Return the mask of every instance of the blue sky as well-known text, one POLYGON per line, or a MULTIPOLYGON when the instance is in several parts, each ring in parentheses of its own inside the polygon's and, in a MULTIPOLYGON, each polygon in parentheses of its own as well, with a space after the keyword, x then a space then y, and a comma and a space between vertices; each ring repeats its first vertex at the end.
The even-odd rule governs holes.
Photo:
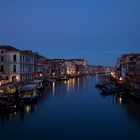
POLYGON ((90 63, 94 64, 105 65, 109 65, 114 66, 116 61, 117 57, 124 53, 140 53, 140 7, 139 9, 140 1, 138 0, 0 0, 0 45, 6 44, 14 46, 21 49, 31 49, 37 51, 46 56, 50 58, 70 58, 75 57, 87 59, 90 63))

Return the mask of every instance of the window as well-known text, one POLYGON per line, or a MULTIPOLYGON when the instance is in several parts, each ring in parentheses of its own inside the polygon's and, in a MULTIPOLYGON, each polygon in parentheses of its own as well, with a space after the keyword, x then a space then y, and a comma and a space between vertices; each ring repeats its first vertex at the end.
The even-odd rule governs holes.
POLYGON ((13 65, 13 72, 16 72, 16 65, 13 65))
POLYGON ((20 61, 22 61, 22 55, 20 55, 20 61))
POLYGON ((13 61, 16 62, 16 55, 14 53, 13 57, 13 61))
POLYGON ((7 75, 6 80, 9 80, 9 77, 7 75))
POLYGON ((2 50, 1 53, 2 54, 5 52, 2 50))
POLYGON ((4 60, 4 57, 2 55, 1 57, 1 62, 5 61, 4 60))
POLYGON ((5 66, 1 65, 0 70, 2 73, 4 71, 4 67, 5 66))

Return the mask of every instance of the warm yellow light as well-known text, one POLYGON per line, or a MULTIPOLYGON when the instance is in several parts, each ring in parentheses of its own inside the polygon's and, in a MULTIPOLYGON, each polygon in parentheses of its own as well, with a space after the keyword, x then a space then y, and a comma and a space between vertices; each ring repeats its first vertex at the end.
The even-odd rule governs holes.
POLYGON ((111 72, 111 75, 114 79, 116 77, 115 74, 115 72, 111 72))
POLYGON ((27 105, 26 107, 26 111, 28 114, 31 110, 31 106, 27 105))
POLYGON ((114 74, 114 72, 111 72, 112 77, 114 74))
POLYGON ((120 106, 122 103, 122 98, 120 96, 119 100, 120 106))
POLYGON ((117 76, 113 75, 113 79, 114 78, 117 76))
POLYGON ((67 74, 70 74, 70 72, 71 71, 67 70, 67 74))
POLYGON ((17 74, 16 78, 17 82, 19 80, 19 76, 17 74))
POLYGON ((121 76, 119 79, 121 82, 123 80, 121 76))
POLYGON ((53 82, 52 91, 53 96, 55 93, 55 82, 53 82))

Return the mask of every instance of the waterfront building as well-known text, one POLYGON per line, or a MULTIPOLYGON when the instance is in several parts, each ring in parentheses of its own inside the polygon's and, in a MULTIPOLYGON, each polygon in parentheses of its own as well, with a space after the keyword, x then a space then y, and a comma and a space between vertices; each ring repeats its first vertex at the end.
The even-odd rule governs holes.
POLYGON ((52 59, 47 59, 46 57, 45 62, 45 66, 44 64, 45 68, 45 78, 51 78, 52 73, 51 60, 52 59))
POLYGON ((123 55, 119 58, 118 58, 115 69, 116 71, 116 77, 117 79, 121 79, 125 81, 127 83, 133 87, 134 87, 139 84, 140 80, 140 54, 125 54, 123 55))
POLYGON ((68 75, 74 76, 76 73, 76 67, 73 61, 67 60, 64 62, 66 67, 66 72, 64 72, 68 75))
POLYGON ((0 67, 1 83, 3 84, 15 81, 32 81, 34 78, 33 74, 34 68, 33 63, 34 65, 34 57, 31 55, 14 47, 10 46, 0 46, 0 59, 1 57, 0 67))
POLYGON ((45 76, 45 64, 46 58, 38 53, 36 52, 34 52, 34 78, 37 79, 43 79, 45 76))
POLYGON ((0 46, 0 84, 5 84, 11 82, 17 81, 30 82, 34 80, 35 79, 41 79, 54 77, 55 78, 60 78, 62 75, 62 77, 66 75, 73 76, 78 76, 87 74, 92 71, 91 67, 87 66, 87 61, 82 59, 48 59, 36 52, 34 52, 31 50, 20 50, 14 47, 10 46, 6 46, 2 45, 4 46, 0 46))
POLYGON ((71 63, 72 61, 75 66, 75 70, 76 72, 74 73, 81 75, 87 74, 86 73, 87 61, 83 59, 69 59, 69 60, 71 63))
POLYGON ((34 64, 35 58, 33 52, 30 50, 23 50, 25 51, 21 51, 20 56, 20 81, 25 81, 30 82, 34 80, 34 68, 35 70, 34 64))

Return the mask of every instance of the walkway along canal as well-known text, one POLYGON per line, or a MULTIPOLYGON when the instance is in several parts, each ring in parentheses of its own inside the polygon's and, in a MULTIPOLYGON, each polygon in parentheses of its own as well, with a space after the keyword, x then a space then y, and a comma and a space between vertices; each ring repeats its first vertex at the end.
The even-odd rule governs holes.
POLYGON ((123 139, 136 139, 134 140, 140 139, 140 100, 136 98, 127 96, 128 97, 119 97, 115 94, 111 95, 107 95, 101 94, 99 90, 95 88, 96 80, 96 76, 83 76, 85 77, 76 78, 54 82, 50 82, 47 87, 45 93, 41 95, 36 101, 32 102, 24 102, 19 105, 16 111, 10 112, 0 112, 0 138, 3 140, 10 140, 8 139, 21 140, 30 139, 36 140, 40 139, 53 140, 69 140, 67 139, 74 140, 105 139, 111 140, 114 139, 120 140, 123 139))

